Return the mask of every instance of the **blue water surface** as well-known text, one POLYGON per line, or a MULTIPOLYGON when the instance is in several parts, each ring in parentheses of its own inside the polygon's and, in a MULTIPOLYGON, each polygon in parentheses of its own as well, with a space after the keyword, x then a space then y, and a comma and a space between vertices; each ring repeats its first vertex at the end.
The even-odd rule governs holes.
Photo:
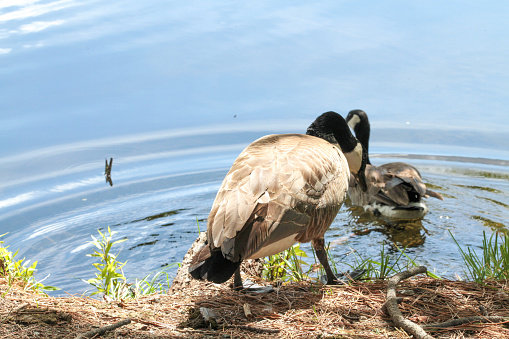
POLYGON ((430 213, 421 221, 396 227, 344 206, 326 237, 331 242, 337 258, 351 247, 366 256, 376 256, 382 243, 409 246, 410 254, 419 256, 420 262, 451 278, 463 274, 461 258, 448 232, 452 231, 461 245, 479 248, 483 232, 506 231, 509 215, 509 102, 509 28, 507 24, 508 2, 413 1, 357 2, 353 1, 289 2, 188 1, 0 0, 0 234, 8 232, 2 239, 24 257, 39 261, 38 276, 70 293, 81 293, 88 287, 78 279, 93 276, 90 236, 109 226, 127 241, 119 245, 120 260, 129 260, 124 271, 128 277, 141 277, 168 264, 180 261, 197 234, 197 219, 203 229, 216 191, 233 160, 245 146, 263 134, 301 132, 321 113, 332 109, 344 115, 356 107, 367 111, 372 123, 371 153, 376 164, 403 159, 419 167, 425 179, 446 197, 446 201, 429 200, 430 213), (104 181, 104 160, 113 156, 112 188, 104 181))

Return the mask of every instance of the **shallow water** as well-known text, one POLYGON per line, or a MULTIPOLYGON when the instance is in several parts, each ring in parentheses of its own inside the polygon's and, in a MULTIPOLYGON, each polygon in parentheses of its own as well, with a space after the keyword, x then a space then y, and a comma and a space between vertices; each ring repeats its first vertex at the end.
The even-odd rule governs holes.
POLYGON ((509 4, 499 3, 493 5, 391 2, 367 4, 331 1, 280 5, 264 2, 244 5, 221 0, 212 4, 157 1, 109 1, 107 5, 93 0, 74 1, 0 0, 0 215, 0 234, 8 232, 2 239, 24 257, 39 261, 37 276, 47 284, 58 286, 71 293, 82 293, 88 286, 78 279, 93 277, 90 236, 109 227, 128 241, 119 244, 119 260, 127 260, 125 276, 139 278, 167 264, 179 262, 197 235, 197 220, 202 231, 217 189, 232 162, 244 147, 258 137, 271 133, 303 132, 316 115, 333 109, 345 115, 350 109, 362 108, 371 116, 372 128, 371 157, 374 165, 401 159, 418 167, 427 183, 446 197, 444 202, 428 198, 430 212, 423 220, 402 224, 376 219, 358 209, 344 206, 326 236, 337 260, 351 247, 364 257, 377 256, 384 241, 396 253, 395 245, 408 247, 407 254, 447 278, 463 274, 461 257, 449 234, 450 230, 461 245, 479 249, 484 232, 507 231, 509 212, 509 119, 506 111, 509 106, 509 28, 505 19, 509 4), (104 180, 104 160, 113 157, 112 188, 104 180))
MULTIPOLYGON (((45 282, 71 292, 82 292, 88 287, 76 278, 89 278, 93 275, 92 259, 85 256, 92 251, 90 235, 97 236, 96 228, 104 231, 109 227, 127 241, 118 245, 120 261, 129 260, 124 270, 126 276, 140 278, 166 265, 179 262, 197 236, 199 224, 203 231, 206 227, 206 219, 217 190, 231 163, 249 141, 269 132, 250 132, 248 127, 244 133, 235 132, 201 136, 200 140, 208 140, 204 146, 188 135, 159 140, 160 145, 175 145, 172 151, 165 146, 153 153, 143 152, 144 156, 120 155, 114 158, 112 174, 113 186, 107 184, 102 174, 103 166, 101 162, 83 163, 79 166, 69 168, 66 174, 55 173, 24 179, 28 182, 4 188, 4 192, 17 192, 18 196, 0 202, 4 212, 1 217, 4 232, 8 231, 8 243, 21 250, 21 255, 39 260, 39 278, 51 274, 45 282), (28 187, 38 187, 32 192, 28 187), (231 144, 231 139, 239 142, 231 144)), ((509 205, 509 171, 506 161, 460 157, 453 158, 421 155, 383 154, 372 153, 372 162, 376 164, 403 159, 419 168, 426 182, 445 197, 445 201, 427 199, 430 212, 422 221, 398 223, 378 219, 358 208, 343 207, 326 235, 326 239, 331 245, 333 255, 349 264, 355 263, 353 258, 344 259, 342 255, 352 249, 364 258, 379 256, 381 243, 388 243, 387 251, 396 251, 392 244, 407 248, 408 255, 444 276, 451 277, 462 273, 462 259, 448 232, 453 233, 460 245, 479 246, 482 242, 482 232, 506 231, 509 205)), ((142 143, 136 142, 135 147, 143 147, 142 143)))

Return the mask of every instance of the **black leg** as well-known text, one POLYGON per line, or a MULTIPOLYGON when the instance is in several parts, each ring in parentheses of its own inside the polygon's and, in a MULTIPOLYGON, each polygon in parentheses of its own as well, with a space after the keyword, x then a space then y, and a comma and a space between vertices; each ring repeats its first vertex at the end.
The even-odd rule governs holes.
POLYGON ((268 293, 273 291, 274 290, 272 286, 271 285, 263 286, 258 285, 250 281, 249 279, 245 281, 247 287, 245 288, 241 278, 240 270, 240 266, 239 268, 237 268, 234 274, 234 280, 233 289, 237 291, 254 293, 268 293))
POLYGON ((311 242, 315 250, 317 256, 319 260, 325 271, 327 279, 327 285, 332 285, 337 284, 337 280, 336 277, 332 271, 329 264, 327 254, 325 250, 325 243, 324 238, 319 238, 321 239, 315 239, 311 242))
POLYGON ((234 277, 234 284, 233 289, 236 290, 241 290, 243 289, 243 285, 241 277, 240 266, 235 270, 234 277))

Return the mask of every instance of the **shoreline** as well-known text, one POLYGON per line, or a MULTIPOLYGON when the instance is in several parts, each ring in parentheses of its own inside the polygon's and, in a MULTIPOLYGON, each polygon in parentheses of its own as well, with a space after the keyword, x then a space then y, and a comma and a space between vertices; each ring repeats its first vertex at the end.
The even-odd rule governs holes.
MULTIPOLYGON (((191 281, 188 286, 174 290, 170 293, 145 296, 132 300, 107 302, 80 296, 52 297, 24 290, 19 286, 14 286, 7 292, 6 280, 0 278, 0 293, 5 294, 0 300, 1 317, 0 338, 72 338, 96 328, 114 324, 125 319, 131 319, 130 323, 106 334, 108 338, 299 338, 404 338, 409 336, 405 332, 395 327, 390 317, 381 311, 386 299, 387 281, 355 282, 350 285, 328 286, 307 282, 282 284, 274 293, 255 295, 232 291, 228 283, 218 285, 201 281, 191 281), (216 325, 205 321, 197 315, 200 308, 205 308, 215 313, 216 325)), ((488 283, 484 287, 472 282, 437 280, 426 277, 415 277, 404 281, 398 287, 398 297, 403 298, 399 307, 404 317, 421 325, 449 320, 458 317, 469 317, 487 314, 491 316, 509 316, 509 287, 501 283, 488 283)), ((459 337, 474 335, 479 338, 509 337, 509 330, 503 323, 489 324, 484 323, 463 325, 447 329, 438 329, 428 332, 435 338, 448 338, 455 333, 459 337)))

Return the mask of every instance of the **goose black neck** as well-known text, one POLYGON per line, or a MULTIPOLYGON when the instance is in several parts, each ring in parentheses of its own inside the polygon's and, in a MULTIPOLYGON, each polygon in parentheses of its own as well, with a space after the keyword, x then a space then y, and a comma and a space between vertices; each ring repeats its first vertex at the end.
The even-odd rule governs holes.
POLYGON ((342 116, 335 112, 330 111, 324 113, 317 118, 315 120, 308 128, 306 134, 319 137, 332 143, 339 144, 342 151, 347 153, 353 151, 357 144, 357 139, 352 134, 347 123, 342 116))
POLYGON ((369 146, 370 128, 370 124, 367 115, 364 111, 360 110, 350 110, 347 120, 350 116, 355 115, 359 117, 359 123, 355 124, 354 131, 356 137, 362 145, 364 149, 368 155, 366 164, 371 164, 369 158, 369 146))

